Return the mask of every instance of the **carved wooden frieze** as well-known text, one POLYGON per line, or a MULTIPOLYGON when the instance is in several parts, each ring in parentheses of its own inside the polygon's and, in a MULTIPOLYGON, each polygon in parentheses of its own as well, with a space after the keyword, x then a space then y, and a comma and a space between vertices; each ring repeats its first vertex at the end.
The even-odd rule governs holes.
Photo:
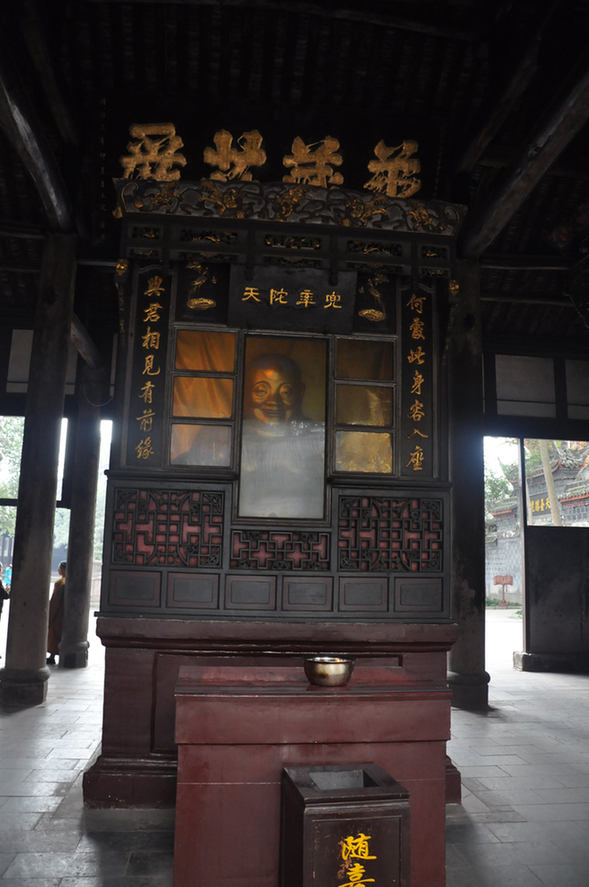
POLYGON ((461 218, 462 207, 435 200, 426 203, 415 199, 403 199, 340 188, 326 188, 280 182, 272 183, 244 182, 218 182, 205 179, 196 182, 158 182, 151 180, 119 180, 118 185, 119 203, 124 214, 173 215, 258 221, 277 221, 301 224, 328 225, 434 235, 454 236, 461 218))

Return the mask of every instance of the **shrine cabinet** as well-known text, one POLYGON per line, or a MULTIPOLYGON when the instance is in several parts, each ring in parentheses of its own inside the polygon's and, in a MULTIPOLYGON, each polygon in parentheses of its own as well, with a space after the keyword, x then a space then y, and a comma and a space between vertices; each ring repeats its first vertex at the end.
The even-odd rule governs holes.
POLYGON ((305 655, 333 652, 402 669, 405 683, 425 682, 449 704, 445 686, 445 655, 455 636, 450 607, 450 487, 448 483, 444 415, 444 344, 457 291, 454 246, 463 208, 436 201, 423 202, 328 188, 278 184, 123 180, 117 184, 122 225, 121 259, 117 268, 121 327, 117 363, 118 414, 108 485, 103 577, 98 632, 106 648, 105 704, 102 754, 85 777, 85 801, 92 806, 173 804, 175 788, 174 690, 179 668, 211 662, 302 665, 305 655))

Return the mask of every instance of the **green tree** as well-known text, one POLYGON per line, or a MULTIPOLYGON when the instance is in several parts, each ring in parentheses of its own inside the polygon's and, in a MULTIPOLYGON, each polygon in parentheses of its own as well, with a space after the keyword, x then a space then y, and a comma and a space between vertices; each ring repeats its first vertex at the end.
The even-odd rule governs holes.
POLYGON ((485 492, 485 501, 488 508, 513 496, 513 486, 504 474, 499 476, 494 474, 485 466, 484 482, 485 492))
POLYGON ((54 548, 66 547, 67 548, 69 536, 70 510, 63 508, 58 508, 55 513, 54 530, 54 548))
MULTIPOLYGON (((20 473, 20 467, 24 426, 24 417, 0 416, 0 498, 17 498, 20 473)), ((0 534, 7 533, 13 537, 16 518, 16 508, 12 506, 0 505, 0 534)))

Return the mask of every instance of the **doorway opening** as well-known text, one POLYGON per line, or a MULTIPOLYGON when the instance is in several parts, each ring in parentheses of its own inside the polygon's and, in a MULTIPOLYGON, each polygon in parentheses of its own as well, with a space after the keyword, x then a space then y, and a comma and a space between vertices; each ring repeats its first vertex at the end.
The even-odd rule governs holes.
POLYGON ((487 655, 488 667, 511 667, 511 653, 517 650, 528 652, 534 648, 533 627, 534 615, 526 605, 526 576, 534 576, 535 591, 542 587, 542 597, 550 596, 558 613, 559 590, 542 569, 538 575, 538 564, 549 537, 540 539, 538 534, 548 528, 589 528, 589 442, 549 439, 485 437, 485 535, 487 655), (517 633, 515 629, 515 620, 519 620, 517 633))
POLYGON ((485 437, 484 444, 485 472, 485 531, 486 667, 488 671, 513 667, 513 652, 523 650, 523 617, 525 573, 524 564, 524 530, 522 517, 521 448, 519 439, 500 437, 485 437))

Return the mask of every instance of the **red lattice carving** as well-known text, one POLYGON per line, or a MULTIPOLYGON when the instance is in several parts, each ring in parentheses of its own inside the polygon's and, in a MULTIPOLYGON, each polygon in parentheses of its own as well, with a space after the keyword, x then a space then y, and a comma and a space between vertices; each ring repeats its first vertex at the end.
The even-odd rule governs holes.
POLYGON ((339 569, 347 571, 379 571, 384 570, 418 572, 439 571, 443 570, 443 501, 439 499, 372 497, 341 497, 339 504, 339 536, 338 541, 339 569))
POLYGON ((149 564, 180 565, 191 567, 220 567, 222 563, 224 496, 223 492, 155 490, 141 489, 118 489, 115 493, 115 505, 112 542, 112 562, 118 564, 123 563, 141 566, 149 564))
POLYGON ((235 530, 232 534, 232 551, 231 568, 283 571, 321 571, 329 569, 329 558, 330 554, 329 537, 328 533, 297 531, 235 530))

